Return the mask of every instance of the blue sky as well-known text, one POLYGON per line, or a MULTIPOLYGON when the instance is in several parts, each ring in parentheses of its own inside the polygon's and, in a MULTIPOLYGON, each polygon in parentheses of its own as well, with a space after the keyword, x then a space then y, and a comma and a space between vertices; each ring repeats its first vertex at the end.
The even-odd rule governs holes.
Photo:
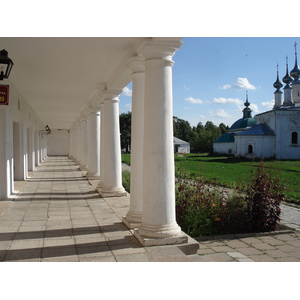
MULTIPOLYGON (((187 37, 182 39, 184 43, 172 59, 176 62, 173 68, 173 114, 177 117, 189 121, 192 126, 196 126, 198 122, 205 123, 210 120, 216 125, 223 124, 230 126, 238 119, 242 117, 242 111, 246 97, 246 91, 248 91, 248 98, 253 111, 252 115, 272 109, 274 102, 274 89, 273 84, 276 80, 278 63, 279 76, 280 80, 286 75, 286 56, 288 56, 289 71, 293 69, 295 62, 295 53, 294 42, 298 43, 297 49, 300 53, 300 38, 290 37, 187 37)), ((126 112, 131 110, 131 84, 129 84, 120 97, 120 112, 126 112)))

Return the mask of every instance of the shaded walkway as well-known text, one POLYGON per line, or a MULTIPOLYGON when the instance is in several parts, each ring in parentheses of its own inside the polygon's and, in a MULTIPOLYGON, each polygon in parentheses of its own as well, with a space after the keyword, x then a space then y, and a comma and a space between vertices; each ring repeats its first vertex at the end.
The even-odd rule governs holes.
MULTIPOLYGON (((114 198, 101 198, 95 189, 97 181, 88 181, 83 171, 79 170, 77 165, 67 157, 48 157, 31 175, 27 182, 17 182, 20 193, 15 193, 9 201, 0 201, 0 261, 66 261, 131 262, 137 261, 146 262, 166 261, 177 262, 208 262, 237 261, 241 262, 258 261, 300 261, 300 232, 291 230, 269 234, 214 237, 200 240, 201 247, 197 250, 199 243, 189 237, 189 244, 151 247, 143 248, 133 235, 121 221, 122 217, 127 213, 129 205, 129 196, 114 198)), ((291 218, 298 219, 298 211, 285 212, 287 223, 291 218)))
POLYGON ((89 182, 77 165, 67 157, 49 157, 38 167, 21 191, 5 209, 0 216, 0 261, 106 261, 110 262, 117 261, 157 261, 161 260, 190 261, 183 252, 175 246, 160 247, 160 256, 155 251, 156 246, 148 251, 142 247, 120 219, 123 212, 127 211, 129 203, 129 197, 111 198, 107 199, 118 211, 120 215, 116 214, 104 199, 99 197, 93 186, 93 181, 89 182), (162 254, 165 258, 159 258, 162 254), (150 252, 155 253, 153 257, 150 252))

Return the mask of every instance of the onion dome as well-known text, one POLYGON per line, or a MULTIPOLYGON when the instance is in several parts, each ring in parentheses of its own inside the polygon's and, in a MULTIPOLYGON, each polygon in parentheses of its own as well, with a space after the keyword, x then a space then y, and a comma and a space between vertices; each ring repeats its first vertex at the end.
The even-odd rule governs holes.
POLYGON ((300 75, 300 71, 297 61, 297 47, 296 49, 297 44, 295 41, 295 65, 293 69, 291 70, 290 74, 294 79, 294 83, 300 83, 299 79, 300 75))
POLYGON ((273 85, 274 88, 276 88, 276 92, 280 92, 280 89, 283 85, 281 81, 279 80, 278 67, 278 63, 277 65, 277 78, 274 84, 273 85))
POLYGON ((249 108, 250 104, 248 101, 248 92, 246 92, 246 102, 244 103, 245 107, 243 110, 243 118, 252 118, 251 113, 253 111, 249 108))
POLYGON ((288 57, 286 57, 286 74, 282 79, 282 81, 286 84, 285 88, 286 88, 290 87, 290 83, 292 83, 293 79, 289 73, 288 70, 288 57))

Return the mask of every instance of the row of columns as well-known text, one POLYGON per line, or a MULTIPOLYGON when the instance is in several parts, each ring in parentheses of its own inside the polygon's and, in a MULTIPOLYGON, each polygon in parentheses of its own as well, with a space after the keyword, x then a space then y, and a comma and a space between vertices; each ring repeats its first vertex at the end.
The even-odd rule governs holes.
MULTIPOLYGON (((183 243, 187 241, 187 237, 182 232, 176 221, 175 208, 175 185, 173 139, 172 79, 172 67, 174 63, 171 58, 182 42, 162 41, 146 41, 139 51, 138 55, 129 59, 126 66, 132 70, 132 110, 131 169, 130 206, 127 215, 123 217, 123 222, 129 228, 135 228, 134 234, 143 245, 183 243)), ((89 133, 88 143, 94 150, 84 150, 82 145, 77 148, 77 155, 80 165, 84 166, 85 154, 88 153, 89 160, 88 171, 91 175, 100 174, 99 191, 103 197, 124 195, 124 190, 122 186, 121 157, 119 123, 118 95, 122 91, 103 91, 100 109, 95 113, 91 111, 88 119, 89 133), (95 144, 96 136, 99 137, 99 121, 101 123, 100 146, 95 144), (100 159, 95 153, 100 147, 100 159), (102 120, 94 121, 94 114, 102 120), (96 173, 95 163, 100 166, 96 173), (97 114, 101 110, 101 117, 97 114)), ((72 145, 85 142, 77 135, 72 138, 72 145)), ((78 124, 75 130, 79 134, 79 126, 85 129, 85 125, 78 124)))

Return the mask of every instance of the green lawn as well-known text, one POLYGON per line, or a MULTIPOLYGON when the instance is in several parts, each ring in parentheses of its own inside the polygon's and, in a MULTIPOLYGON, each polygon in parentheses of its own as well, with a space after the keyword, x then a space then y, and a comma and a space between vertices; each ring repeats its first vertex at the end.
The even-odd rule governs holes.
MULTIPOLYGON (((204 154, 186 154, 182 156, 175 154, 175 163, 176 169, 180 168, 192 176, 203 176, 206 181, 215 181, 220 185, 227 187, 234 187, 242 183, 246 183, 250 176, 250 170, 252 170, 260 164, 260 161, 249 161, 249 160, 232 157, 222 156, 216 156, 204 154)), ((267 168, 271 168, 277 172, 282 179, 282 183, 285 187, 285 199, 286 201, 300 204, 300 161, 265 161, 263 165, 267 168)), ((130 154, 122 154, 122 161, 130 165, 130 154)))

